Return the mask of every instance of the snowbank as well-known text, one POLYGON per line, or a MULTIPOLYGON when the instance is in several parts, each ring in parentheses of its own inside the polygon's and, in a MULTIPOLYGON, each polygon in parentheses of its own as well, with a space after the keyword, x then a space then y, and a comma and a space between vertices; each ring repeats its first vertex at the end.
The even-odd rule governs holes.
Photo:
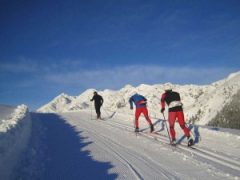
POLYGON ((31 130, 31 121, 29 112, 27 106, 23 105, 20 105, 16 107, 4 106, 0 105, 0 179, 9 179, 14 167, 17 163, 19 159, 19 157, 21 153, 25 148, 29 139, 31 130), (11 114, 6 114, 9 113, 11 114))

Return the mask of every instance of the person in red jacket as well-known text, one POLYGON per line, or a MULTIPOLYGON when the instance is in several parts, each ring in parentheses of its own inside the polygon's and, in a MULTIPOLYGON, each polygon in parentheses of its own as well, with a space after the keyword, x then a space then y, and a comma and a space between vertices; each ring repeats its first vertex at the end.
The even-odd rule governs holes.
POLYGON ((181 101, 180 94, 177 92, 172 91, 172 88, 169 86, 168 85, 165 89, 165 93, 162 94, 161 99, 161 113, 164 113, 165 109, 165 102, 167 103, 168 107, 169 114, 168 115, 168 120, 170 129, 171 141, 172 144, 176 144, 176 133, 174 128, 176 119, 178 119, 179 124, 182 129, 183 130, 185 135, 188 139, 188 144, 189 146, 193 145, 193 140, 191 136, 190 135, 190 130, 185 126, 185 122, 183 110, 182 105, 183 105, 181 101))

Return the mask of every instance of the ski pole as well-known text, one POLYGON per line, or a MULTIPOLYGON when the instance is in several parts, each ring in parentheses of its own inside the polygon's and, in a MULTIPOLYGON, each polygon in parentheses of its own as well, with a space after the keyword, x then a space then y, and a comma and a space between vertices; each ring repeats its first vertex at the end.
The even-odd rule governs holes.
POLYGON ((92 117, 92 115, 93 103, 91 103, 91 120, 93 120, 92 117))
POLYGON ((132 108, 131 110, 133 110, 133 118, 134 116, 133 120, 133 124, 135 131, 136 129, 136 117, 135 119, 136 110, 135 112, 132 108))
POLYGON ((164 118, 165 123, 168 135, 170 143, 171 145, 171 141, 169 131, 167 126, 166 119, 164 113, 162 113, 164 118))
MULTIPOLYGON (((136 125, 135 120, 136 122, 135 118, 133 118, 133 125, 136 130, 136 126, 134 125, 136 125)), ((135 112, 134 114, 133 112, 134 115, 132 116, 135 117, 135 112)))

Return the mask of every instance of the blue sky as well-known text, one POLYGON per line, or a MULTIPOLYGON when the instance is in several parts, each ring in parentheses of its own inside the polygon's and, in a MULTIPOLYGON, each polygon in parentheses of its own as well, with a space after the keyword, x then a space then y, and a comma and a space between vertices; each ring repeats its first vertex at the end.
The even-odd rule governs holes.
POLYGON ((119 1, 113 0, 70 0, 66 1, 56 0, 43 0, 39 1, 25 0, 0 0, 0 9, 0 104, 10 104, 15 105, 23 103, 28 105, 32 109, 40 107, 62 92, 72 95, 78 95, 88 88, 105 89, 119 89, 127 84, 138 85, 143 83, 148 84, 156 84, 168 82, 183 84, 208 84, 226 77, 230 73, 240 71, 240 0, 164 0, 123 0, 119 1))

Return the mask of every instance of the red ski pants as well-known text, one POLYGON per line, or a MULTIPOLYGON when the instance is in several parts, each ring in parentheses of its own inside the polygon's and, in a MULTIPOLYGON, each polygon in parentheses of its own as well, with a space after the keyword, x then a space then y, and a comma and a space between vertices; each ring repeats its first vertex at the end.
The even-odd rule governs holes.
POLYGON ((183 129, 185 136, 189 137, 190 135, 189 129, 185 126, 185 123, 183 111, 179 111, 177 112, 169 112, 168 120, 170 129, 171 138, 174 139, 175 139, 176 133, 174 128, 176 119, 178 119, 179 124, 182 129, 183 129))
POLYGON ((139 107, 141 108, 137 108, 135 112, 135 128, 139 128, 139 118, 141 114, 142 113, 143 113, 149 125, 152 125, 152 123, 149 117, 147 108, 145 107, 139 107))

